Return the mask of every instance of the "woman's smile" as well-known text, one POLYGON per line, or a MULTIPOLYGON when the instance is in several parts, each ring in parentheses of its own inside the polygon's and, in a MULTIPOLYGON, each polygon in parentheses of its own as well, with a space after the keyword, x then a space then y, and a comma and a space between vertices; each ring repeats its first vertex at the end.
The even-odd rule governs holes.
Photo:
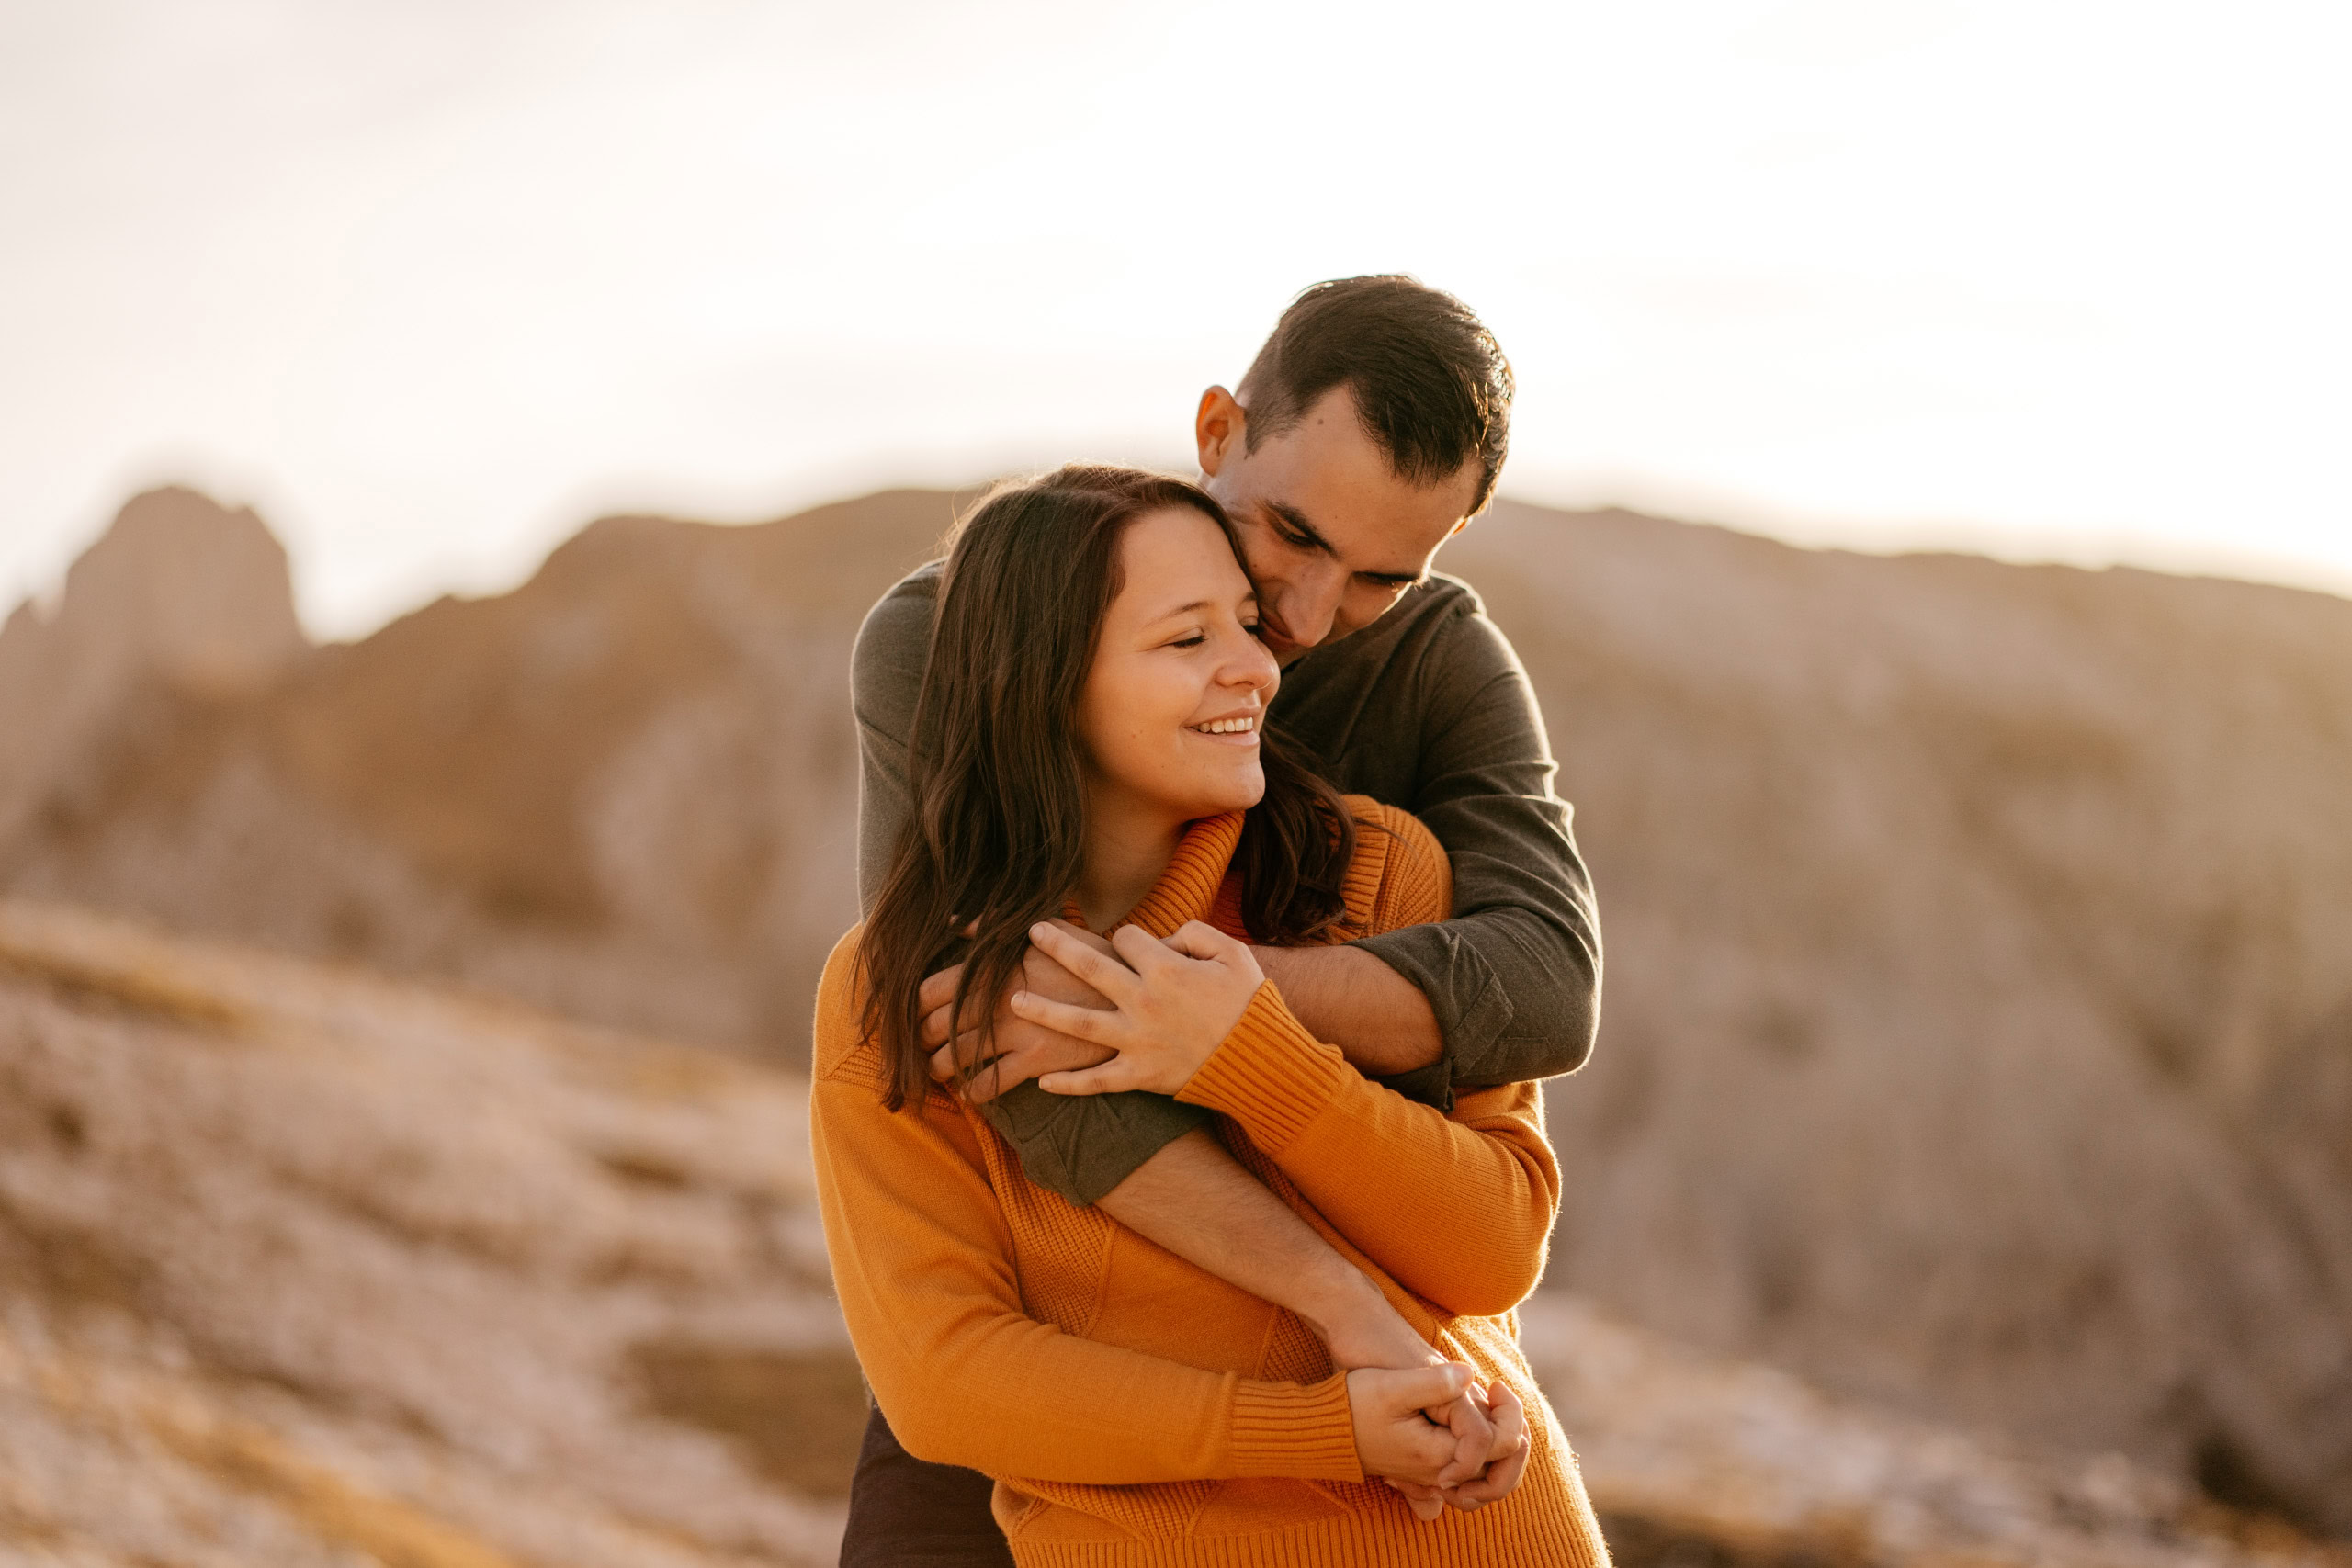
POLYGON ((1260 715, 1250 713, 1214 719, 1185 727, 1189 732, 1204 739, 1223 745, 1253 749, 1259 744, 1260 715))

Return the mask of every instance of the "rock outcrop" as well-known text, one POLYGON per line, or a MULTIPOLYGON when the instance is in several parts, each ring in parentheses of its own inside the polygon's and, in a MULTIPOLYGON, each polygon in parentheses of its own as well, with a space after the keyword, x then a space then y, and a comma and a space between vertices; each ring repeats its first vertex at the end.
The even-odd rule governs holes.
POLYGON ((264 688, 308 647, 296 619, 285 551, 253 511, 226 509, 193 491, 168 487, 140 495, 125 506, 108 531, 73 565, 51 614, 22 604, 0 628, 0 847, 26 837, 33 812, 76 786, 75 770, 96 766, 120 727, 138 718, 143 700, 165 694, 201 704, 229 702, 264 688))

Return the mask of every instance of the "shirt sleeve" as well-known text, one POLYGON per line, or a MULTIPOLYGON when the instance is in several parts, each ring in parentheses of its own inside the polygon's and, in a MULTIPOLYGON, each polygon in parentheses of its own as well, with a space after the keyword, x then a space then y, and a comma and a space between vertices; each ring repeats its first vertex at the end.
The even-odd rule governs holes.
POLYGON ((1447 1058, 1432 1068, 1386 1080, 1408 1093, 1445 1106, 1454 1085, 1493 1086, 1573 1072, 1589 1058, 1597 1029, 1602 954, 1597 910, 1589 877, 1573 840, 1570 807, 1552 791, 1555 767, 1532 685, 1507 637, 1471 601, 1441 627, 1421 662, 1419 786, 1407 806, 1445 847, 1453 873, 1453 919, 1374 935, 1359 942, 1414 983, 1430 1001, 1444 1036, 1447 1058))
MULTIPOLYGON (((988 1179, 970 1125, 944 1097, 933 1096, 922 1110, 891 1113, 881 1106, 873 1073, 824 1073, 811 1086, 811 1132, 820 1204, 838 1298, 863 1370, 895 1433, 916 1458, 1009 1476, 1104 1485, 1266 1475, 1361 1482, 1344 1374, 1309 1384, 1270 1382, 1204 1370, 1080 1337, 1027 1315, 1021 1302, 1010 1231, 988 1179)), ((838 1053, 848 1007, 845 980, 834 973, 820 1011, 819 1061, 838 1053)))
POLYGON ((908 742, 930 646, 935 597, 919 590, 920 573, 901 581, 873 606, 860 627, 852 657, 852 705, 860 740, 860 793, 858 821, 858 870, 861 908, 869 913, 911 808, 907 762, 908 742))

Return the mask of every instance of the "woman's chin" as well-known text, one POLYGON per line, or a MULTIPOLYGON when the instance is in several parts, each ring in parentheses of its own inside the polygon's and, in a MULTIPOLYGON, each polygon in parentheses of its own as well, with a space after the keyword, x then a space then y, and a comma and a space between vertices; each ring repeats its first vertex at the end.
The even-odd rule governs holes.
POLYGON ((1191 793, 1182 812, 1189 820, 1237 811, 1245 811, 1256 806, 1266 793, 1262 770, 1253 764, 1246 773, 1238 771, 1235 776, 1212 782, 1204 781, 1200 788, 1191 793))

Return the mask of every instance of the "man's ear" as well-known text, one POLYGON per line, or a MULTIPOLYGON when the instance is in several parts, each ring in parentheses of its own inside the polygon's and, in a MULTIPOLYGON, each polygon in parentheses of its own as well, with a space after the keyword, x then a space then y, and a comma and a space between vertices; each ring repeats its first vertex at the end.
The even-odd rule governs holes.
POLYGON ((1195 426, 1198 463, 1203 475, 1214 478, 1227 462, 1244 450, 1247 412, 1227 388, 1216 384, 1203 392, 1196 412, 1195 426))

